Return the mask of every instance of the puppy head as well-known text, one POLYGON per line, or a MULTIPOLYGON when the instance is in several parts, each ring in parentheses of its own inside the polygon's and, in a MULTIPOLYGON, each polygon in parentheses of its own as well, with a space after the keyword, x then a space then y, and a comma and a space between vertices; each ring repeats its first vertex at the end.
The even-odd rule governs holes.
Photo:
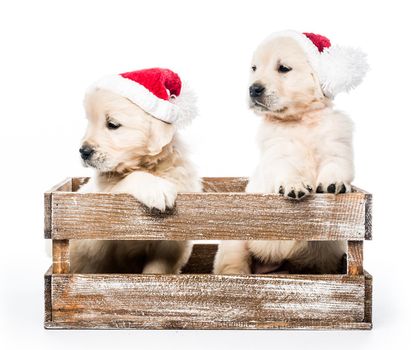
POLYGON ((83 164, 96 169, 101 172, 114 172, 121 173, 136 169, 149 159, 149 157, 156 156, 161 153, 163 148, 171 142, 175 132, 175 126, 159 120, 149 115, 136 105, 127 99, 109 91, 100 88, 86 94, 85 103, 85 108, 88 121, 87 129, 81 145, 80 152, 83 164))
POLYGON ((309 63, 303 50, 299 44, 293 38, 281 36, 269 39, 264 42, 258 47, 253 56, 251 69, 249 91, 249 107, 258 114, 282 120, 294 120, 299 119, 302 114, 306 112, 324 107, 329 101, 324 95, 321 88, 316 74, 309 63))

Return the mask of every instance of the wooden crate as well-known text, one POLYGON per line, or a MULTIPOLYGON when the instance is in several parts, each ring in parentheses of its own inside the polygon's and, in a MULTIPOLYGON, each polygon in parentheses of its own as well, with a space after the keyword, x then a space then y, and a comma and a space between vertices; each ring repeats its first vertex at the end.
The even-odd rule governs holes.
POLYGON ((125 328, 154 329, 372 329, 372 278, 363 268, 363 241, 371 238, 371 194, 355 188, 353 193, 339 195, 327 194, 315 194, 299 202, 286 200, 277 194, 243 194, 247 178, 204 178, 204 193, 179 193, 174 210, 163 214, 154 214, 128 194, 79 193, 75 192, 87 178, 70 178, 45 193, 45 237, 53 240, 53 264, 45 275, 45 327, 63 329, 102 329, 125 328), (348 250, 344 272, 331 275, 214 275, 210 274, 217 246, 212 244, 195 246, 191 257, 181 275, 99 274, 70 274, 69 243, 70 239, 155 240, 223 240, 228 239, 251 240, 348 240, 348 250))

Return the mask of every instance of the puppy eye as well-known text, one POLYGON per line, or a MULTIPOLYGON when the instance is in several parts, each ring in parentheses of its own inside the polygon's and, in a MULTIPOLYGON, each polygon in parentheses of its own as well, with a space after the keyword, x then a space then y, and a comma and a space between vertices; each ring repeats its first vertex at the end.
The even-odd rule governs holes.
POLYGON ((293 69, 284 65, 279 65, 278 68, 278 72, 281 73, 286 73, 292 70, 293 69))
POLYGON ((107 128, 111 130, 115 130, 119 128, 122 125, 112 121, 107 121, 107 125, 106 123, 107 128))
POLYGON ((251 68, 253 72, 255 72, 257 68, 256 65, 253 65, 251 68))

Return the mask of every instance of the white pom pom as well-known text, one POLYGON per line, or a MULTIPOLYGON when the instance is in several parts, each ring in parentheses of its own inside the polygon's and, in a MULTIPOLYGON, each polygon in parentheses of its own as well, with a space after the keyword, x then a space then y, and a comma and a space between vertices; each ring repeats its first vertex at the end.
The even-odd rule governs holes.
POLYGON ((188 83, 183 83, 182 86, 180 95, 170 100, 174 104, 179 108, 179 112, 177 118, 174 123, 178 128, 182 128, 188 126, 197 115, 198 114, 197 103, 197 98, 195 93, 189 87, 188 83))
POLYGON ((366 54, 360 50, 350 47, 332 46, 324 51, 320 54, 318 73, 322 88, 325 94, 330 97, 333 97, 341 92, 347 92, 359 85, 369 68, 366 58, 366 54))

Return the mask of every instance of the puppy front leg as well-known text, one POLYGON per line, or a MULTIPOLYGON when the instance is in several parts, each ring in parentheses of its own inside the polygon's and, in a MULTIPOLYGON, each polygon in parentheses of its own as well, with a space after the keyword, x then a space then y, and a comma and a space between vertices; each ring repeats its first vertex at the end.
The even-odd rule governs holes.
POLYGON ((143 269, 142 273, 145 274, 176 274, 180 272, 178 272, 173 270, 171 266, 172 265, 169 265, 167 261, 163 260, 153 260, 147 263, 146 263, 143 269))
POLYGON ((128 175, 114 186, 111 191, 113 193, 127 193, 132 195, 139 201, 150 208, 155 208, 163 212, 168 208, 173 208, 177 194, 177 190, 175 184, 167 180, 142 171, 135 171, 128 175))
POLYGON ((315 172, 303 150, 295 144, 291 142, 285 142, 283 141, 273 147, 268 149, 263 156, 260 164, 254 176, 250 180, 245 192, 279 193, 290 199, 300 199, 309 195, 313 188, 315 172))
POLYGON ((217 253, 215 258, 214 265, 213 274, 251 274, 251 259, 248 247, 247 242, 243 241, 222 241, 219 245, 217 253))
MULTIPOLYGON (((312 185, 313 181, 311 177, 307 176, 306 173, 299 168, 293 165, 294 160, 280 160, 280 162, 275 163, 276 167, 272 173, 274 178, 273 187, 273 192, 277 192, 282 195, 290 199, 299 200, 307 196, 311 193, 313 189, 312 185)), ((298 159, 297 162, 299 162, 302 160, 298 159)))
POLYGON ((179 274, 182 268, 188 260, 192 251, 192 242, 188 241, 159 241, 157 242, 152 242, 148 249, 147 260, 145 263, 143 270, 143 274, 179 274))
POLYGON ((351 191, 351 183, 354 176, 353 155, 351 144, 340 139, 326 144, 326 148, 322 150, 320 164, 318 172, 316 192, 319 193, 336 193, 334 194, 349 192, 351 191))

